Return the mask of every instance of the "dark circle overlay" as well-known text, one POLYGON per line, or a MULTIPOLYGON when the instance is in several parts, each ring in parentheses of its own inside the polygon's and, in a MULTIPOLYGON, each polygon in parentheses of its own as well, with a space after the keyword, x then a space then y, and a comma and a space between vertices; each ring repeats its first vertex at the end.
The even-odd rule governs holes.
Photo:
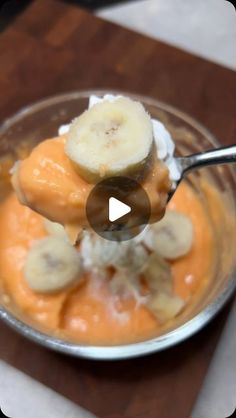
POLYGON ((150 202, 146 192, 137 181, 131 178, 118 176, 120 177, 110 177, 96 184, 89 195, 86 204, 86 213, 87 219, 92 229, 101 237, 113 241, 125 241, 135 237, 145 228, 149 221, 151 210, 150 202), (109 199, 112 197, 131 207, 131 212, 113 222, 109 222, 109 199))

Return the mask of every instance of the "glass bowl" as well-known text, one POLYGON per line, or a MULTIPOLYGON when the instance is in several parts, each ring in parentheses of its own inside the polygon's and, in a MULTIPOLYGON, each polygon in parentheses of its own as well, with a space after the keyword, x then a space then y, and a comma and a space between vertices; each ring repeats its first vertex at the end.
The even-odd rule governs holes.
MULTIPOLYGON (((236 176, 231 166, 221 166, 203 169, 188 176, 188 180, 195 189, 204 197, 204 193, 201 189, 201 179, 206 178, 213 183, 221 194, 225 209, 220 224, 214 224, 214 215, 211 219, 215 233, 215 248, 217 255, 213 276, 204 292, 176 319, 171 327, 163 330, 162 334, 151 339, 130 344, 111 346, 100 346, 80 344, 50 335, 18 310, 16 306, 6 304, 4 297, 0 297, 0 318, 10 326, 26 337, 46 347, 71 355, 88 358, 110 360, 135 357, 165 349, 174 345, 186 339, 198 331, 204 326, 218 313, 235 289, 236 279, 234 272, 234 251, 236 240, 235 234, 236 176)), ((205 150, 220 145, 217 141, 207 130, 191 117, 172 107, 150 98, 131 94, 126 92, 98 90, 100 91, 90 91, 74 92, 48 98, 25 108, 4 122, 0 130, 0 156, 3 165, 5 161, 13 161, 24 157, 34 145, 43 140, 57 135, 58 127, 69 122, 88 107, 88 99, 91 94, 102 95, 110 93, 127 95, 142 102, 153 118, 157 118, 165 124, 170 131, 176 143, 177 152, 180 156, 205 150)), ((9 178, 0 173, 0 189, 2 199, 8 192, 10 187, 9 178)))

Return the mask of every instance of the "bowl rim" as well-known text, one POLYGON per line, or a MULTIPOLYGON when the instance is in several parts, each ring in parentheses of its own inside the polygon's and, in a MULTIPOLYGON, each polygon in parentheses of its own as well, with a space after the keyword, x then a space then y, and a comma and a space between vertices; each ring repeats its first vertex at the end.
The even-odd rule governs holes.
MULTIPOLYGON (((66 354, 78 357, 96 360, 119 360, 138 357, 164 350, 180 343, 199 331, 212 319, 213 319, 226 303, 236 288, 236 273, 233 273, 230 279, 225 285, 221 293, 202 311, 179 327, 171 331, 164 334, 148 340, 132 343, 114 346, 100 345, 96 346, 66 341, 49 335, 38 330, 18 319, 1 305, 0 309, 0 319, 20 334, 32 341, 51 349, 66 354)), ((183 120, 191 125, 211 142, 214 146, 218 146, 220 143, 212 133, 200 123, 191 116, 171 105, 150 97, 121 90, 111 89, 93 89, 89 90, 83 90, 73 91, 48 97, 28 105, 22 108, 11 116, 5 119, 0 127, 0 133, 3 133, 23 117, 49 105, 55 104, 61 101, 70 101, 71 99, 86 98, 92 95, 102 96, 106 94, 112 94, 127 95, 147 104, 159 107, 162 110, 166 111, 183 120)))

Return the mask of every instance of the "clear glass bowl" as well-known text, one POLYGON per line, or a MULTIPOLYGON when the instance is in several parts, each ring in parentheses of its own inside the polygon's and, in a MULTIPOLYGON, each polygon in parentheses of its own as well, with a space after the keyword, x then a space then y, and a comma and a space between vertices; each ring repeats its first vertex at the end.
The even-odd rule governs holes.
MULTIPOLYGON (((34 323, 20 312, 17 307, 4 304, 4 297, 1 298, 0 318, 21 334, 40 344, 52 349, 71 355, 96 359, 117 359, 135 357, 149 353, 159 351, 176 344, 193 335, 211 320, 223 306, 235 289, 236 279, 234 275, 234 250, 236 242, 235 234, 236 176, 231 166, 221 166, 204 169, 187 177, 191 185, 201 194, 204 201, 204 193, 200 185, 202 178, 208 178, 220 192, 225 206, 225 211, 220 223, 214 223, 214 216, 211 217, 215 233, 216 264, 214 270, 214 275, 200 298, 196 299, 174 323, 171 328, 165 329, 162 334, 155 338, 131 344, 112 346, 103 346, 87 345, 64 340, 51 335, 34 323)), ((52 137, 57 135, 58 127, 69 122, 88 107, 88 99, 91 94, 103 95, 109 92, 100 90, 94 91, 74 92, 49 98, 25 108, 4 122, 0 130, 0 157, 15 160, 24 157, 28 150, 43 139, 52 137)), ((127 95, 142 102, 153 118, 157 118, 164 123, 171 132, 176 144, 178 154, 183 155, 201 151, 218 146, 217 140, 202 126, 195 120, 178 110, 151 98, 130 94, 126 92, 114 91, 111 93, 127 95)), ((0 190, 2 199, 9 190, 9 178, 0 173, 0 190)), ((212 208, 206 208, 211 216, 212 208)))

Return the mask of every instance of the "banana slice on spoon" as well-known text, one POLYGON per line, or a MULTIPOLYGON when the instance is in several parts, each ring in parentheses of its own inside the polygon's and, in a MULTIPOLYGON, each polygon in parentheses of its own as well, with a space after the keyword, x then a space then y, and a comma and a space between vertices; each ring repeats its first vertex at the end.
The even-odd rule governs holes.
POLYGON ((68 242, 63 238, 53 236, 49 236, 38 241, 32 246, 27 255, 24 270, 24 276, 27 283, 31 289, 37 292, 48 293, 58 291, 72 284, 81 277, 82 268, 80 257, 78 251, 68 242))
POLYGON ((150 228, 146 237, 145 238, 145 244, 152 250, 156 252, 161 256, 165 258, 170 260, 175 259, 184 255, 188 253, 192 247, 193 241, 193 226, 191 220, 185 215, 181 213, 177 212, 173 210, 167 210, 165 215, 162 220, 155 224, 150 228))
POLYGON ((68 132, 68 138, 65 147, 65 151, 67 155, 74 164, 78 172, 86 181, 95 182, 107 177, 138 174, 145 169, 152 150, 153 142, 153 131, 151 119, 141 103, 132 100, 121 96, 112 102, 105 101, 95 105, 73 121, 68 132))

